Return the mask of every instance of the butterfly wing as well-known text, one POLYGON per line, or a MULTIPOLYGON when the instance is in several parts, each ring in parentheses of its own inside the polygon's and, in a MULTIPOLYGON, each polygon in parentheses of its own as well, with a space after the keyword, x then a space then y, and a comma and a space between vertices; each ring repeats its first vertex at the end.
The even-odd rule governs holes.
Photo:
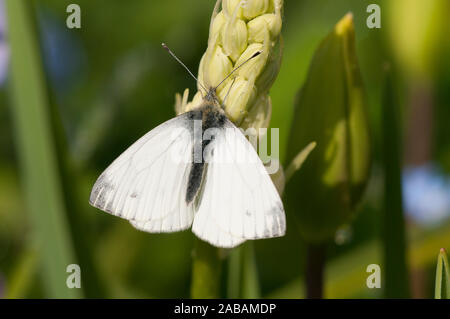
POLYGON ((90 198, 90 204, 104 211, 131 221, 134 227, 150 232, 168 232, 186 229, 191 226, 194 212, 192 204, 186 205, 185 197, 190 165, 192 161, 192 153, 193 143, 189 129, 192 122, 189 118, 189 113, 185 113, 160 125, 139 139, 115 160, 100 176, 93 187, 90 198))
POLYGON ((206 152, 208 162, 205 184, 202 190, 201 196, 194 219, 192 231, 200 238, 216 246, 223 247, 233 247, 248 239, 257 239, 284 236, 286 227, 284 209, 279 195, 271 179, 253 147, 241 132, 227 119, 225 125, 206 152))

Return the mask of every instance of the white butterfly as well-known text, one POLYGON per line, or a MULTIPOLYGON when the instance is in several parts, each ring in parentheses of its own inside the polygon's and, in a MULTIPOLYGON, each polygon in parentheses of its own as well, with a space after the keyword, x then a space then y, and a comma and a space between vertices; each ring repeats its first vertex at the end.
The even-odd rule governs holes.
POLYGON ((201 239, 219 247, 229 248, 237 246, 246 240, 284 236, 286 227, 283 205, 277 190, 255 150, 239 129, 227 118, 219 103, 214 88, 210 88, 201 106, 193 110, 180 115, 158 126, 142 137, 117 158, 97 179, 90 196, 90 204, 104 211, 129 220, 135 228, 152 233, 181 231, 192 227, 192 231, 201 239), (207 140, 203 134, 198 134, 195 124, 201 122, 201 133, 212 132, 207 140))

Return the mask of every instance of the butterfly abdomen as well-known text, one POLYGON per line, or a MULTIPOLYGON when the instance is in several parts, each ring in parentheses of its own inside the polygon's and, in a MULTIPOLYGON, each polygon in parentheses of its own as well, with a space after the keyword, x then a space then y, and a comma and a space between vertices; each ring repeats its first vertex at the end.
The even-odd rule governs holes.
POLYGON ((191 169, 190 170, 187 188, 186 195, 186 203, 189 204, 194 199, 200 188, 202 179, 203 179, 204 169, 204 163, 192 163, 191 169))

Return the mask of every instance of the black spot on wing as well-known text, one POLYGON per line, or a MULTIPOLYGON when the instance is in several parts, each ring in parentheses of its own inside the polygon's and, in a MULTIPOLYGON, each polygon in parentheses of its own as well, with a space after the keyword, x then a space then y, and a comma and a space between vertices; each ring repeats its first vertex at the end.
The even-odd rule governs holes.
POLYGON ((95 184, 91 193, 89 202, 93 206, 103 210, 106 210, 106 196, 115 189, 114 185, 106 178, 105 174, 101 174, 103 175, 100 175, 95 184))

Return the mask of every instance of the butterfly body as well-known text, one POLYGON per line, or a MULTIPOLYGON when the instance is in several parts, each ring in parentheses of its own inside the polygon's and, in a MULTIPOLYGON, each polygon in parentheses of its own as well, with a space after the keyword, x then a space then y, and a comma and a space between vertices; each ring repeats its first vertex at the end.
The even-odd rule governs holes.
MULTIPOLYGON (((202 136, 196 137, 192 131, 194 138, 194 143, 197 147, 194 146, 193 151, 193 159, 195 156, 194 151, 197 149, 201 149, 202 158, 198 161, 193 161, 190 171, 186 196, 186 203, 190 203, 194 198, 198 192, 204 175, 205 168, 205 164, 203 156, 205 150, 213 141, 213 139, 204 139, 200 137, 202 136)), ((227 118, 223 111, 213 102, 205 99, 204 103, 194 110, 189 112, 188 118, 192 120, 197 120, 202 122, 201 131, 202 132, 212 128, 223 129, 227 118)), ((194 124, 189 127, 193 128, 194 124)))

